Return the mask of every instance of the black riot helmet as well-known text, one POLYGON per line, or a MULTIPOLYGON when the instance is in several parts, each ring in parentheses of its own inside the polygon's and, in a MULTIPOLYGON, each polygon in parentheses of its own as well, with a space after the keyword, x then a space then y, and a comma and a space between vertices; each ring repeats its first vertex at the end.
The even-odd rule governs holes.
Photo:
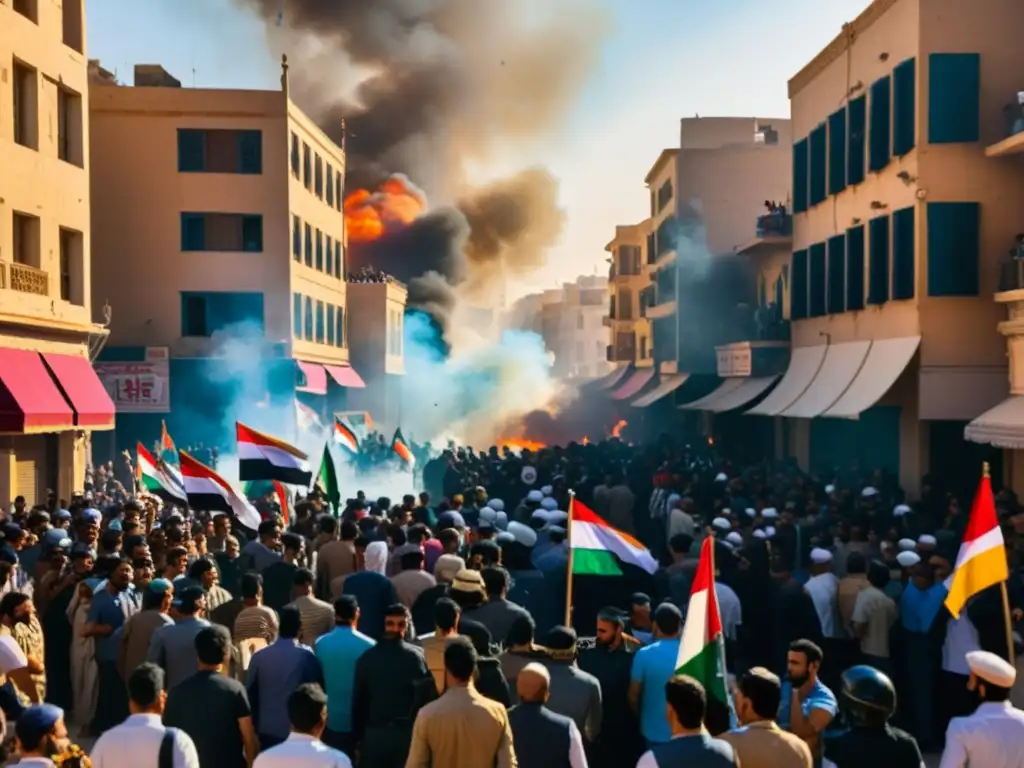
POLYGON ((889 677, 871 666, 859 665, 848 669, 842 674, 841 691, 841 708, 848 724, 854 726, 873 728, 880 728, 885 725, 896 709, 896 694, 894 686, 889 677))

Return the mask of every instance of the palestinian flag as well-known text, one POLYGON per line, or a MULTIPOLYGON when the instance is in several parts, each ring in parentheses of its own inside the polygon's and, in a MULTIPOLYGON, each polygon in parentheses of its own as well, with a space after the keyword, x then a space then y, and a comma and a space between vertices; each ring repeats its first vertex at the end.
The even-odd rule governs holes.
POLYGON ((276 480, 284 483, 308 487, 312 477, 307 455, 288 443, 255 430, 236 421, 237 446, 239 469, 239 479, 243 481, 258 480, 276 480))
POLYGON ((241 495, 234 490, 226 481, 210 468, 201 463, 183 451, 178 454, 189 505, 195 509, 233 514, 240 524, 254 531, 258 529, 261 519, 259 512, 241 495))
POLYGON ((710 712, 713 705, 720 710, 724 706, 728 711, 729 703, 727 695, 724 636, 715 588, 714 538, 709 536, 702 544, 699 561, 691 590, 689 604, 676 663, 676 674, 690 676, 702 684, 706 691, 710 712))
POLYGON ((332 511, 335 516, 340 515, 340 489, 333 459, 330 452, 329 444, 325 444, 321 465, 316 480, 316 486, 321 490, 332 506, 332 511))
POLYGON ((290 527, 291 522, 291 518, 289 500, 289 494, 281 482, 274 480, 273 485, 275 498, 280 506, 281 512, 285 527, 290 527))
POLYGON ((415 459, 409 446, 399 428, 395 432, 392 443, 392 450, 407 466, 412 467, 415 463, 415 459))
POLYGON ((359 453, 359 441, 358 437, 352 428, 344 421, 336 417, 334 427, 334 437, 336 442, 351 452, 357 454, 359 453))
POLYGON ((136 472, 136 478, 138 489, 152 494, 169 503, 188 504, 187 499, 183 486, 179 483, 165 471, 163 463, 158 461, 141 443, 137 443, 136 472))
POLYGON ((579 575, 622 575, 621 563, 638 567, 653 575, 658 570, 658 563, 648 550, 638 541, 629 535, 612 527, 599 516, 573 497, 570 503, 570 519, 569 536, 572 558, 572 573, 579 575))

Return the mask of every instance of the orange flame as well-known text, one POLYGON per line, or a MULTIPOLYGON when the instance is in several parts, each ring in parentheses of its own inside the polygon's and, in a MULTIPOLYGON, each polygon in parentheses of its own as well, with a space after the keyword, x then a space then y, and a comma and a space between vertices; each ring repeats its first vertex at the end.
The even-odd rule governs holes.
POLYGON ((611 431, 611 437, 616 438, 620 438, 623 430, 628 425, 628 421, 624 419, 620 419, 613 427, 611 431))
POLYGON ((427 207, 427 201, 424 193, 403 174, 393 174, 373 192, 366 189, 356 189, 344 199, 344 211, 348 243, 363 243, 376 240, 388 232, 405 227, 417 218, 427 207))
POLYGON ((496 445, 500 448, 508 448, 512 450, 527 450, 533 452, 539 451, 546 447, 544 443, 524 438, 515 438, 510 437, 506 438, 500 438, 496 441, 496 445))

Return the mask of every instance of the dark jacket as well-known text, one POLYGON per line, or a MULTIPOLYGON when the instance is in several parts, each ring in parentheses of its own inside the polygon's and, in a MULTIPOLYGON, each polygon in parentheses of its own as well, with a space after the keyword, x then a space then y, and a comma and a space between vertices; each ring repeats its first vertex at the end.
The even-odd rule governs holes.
POLYGON ((654 745, 651 749, 659 768, 676 768, 681 765, 690 768, 733 768, 738 763, 732 746, 725 742, 704 734, 675 738, 665 743, 654 745))
POLYGON ((519 768, 570 768, 569 753, 573 723, 570 718, 554 713, 539 703, 525 703, 512 708, 509 712, 509 719, 513 735, 514 747, 519 768))
POLYGON ((422 650, 404 641, 384 638, 361 655, 356 663, 353 697, 353 732, 358 742, 367 729, 393 726, 411 729, 419 709, 437 697, 434 681, 426 663, 422 650))

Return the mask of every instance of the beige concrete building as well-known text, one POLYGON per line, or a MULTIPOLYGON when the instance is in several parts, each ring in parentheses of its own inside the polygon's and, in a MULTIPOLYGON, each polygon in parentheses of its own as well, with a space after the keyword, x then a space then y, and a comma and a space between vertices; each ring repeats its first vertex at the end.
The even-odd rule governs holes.
POLYGON ((793 130, 793 248, 789 292, 794 352, 786 374, 773 392, 750 413, 783 418, 787 448, 804 465, 877 467, 893 471, 911 496, 919 491, 922 477, 928 471, 953 488, 974 488, 982 458, 999 458, 963 442, 964 425, 1006 397, 1005 348, 997 330, 1000 309, 990 300, 997 287, 1000 261, 1021 228, 1024 193, 1019 164, 986 159, 984 148, 1005 138, 1004 107, 1023 88, 1024 54, 1014 33, 1024 21, 1024 6, 989 0, 966 4, 950 0, 876 0, 789 82, 793 130))
POLYGON ((650 285, 649 267, 646 250, 651 221, 646 220, 640 224, 615 226, 615 238, 604 247, 609 254, 609 313, 605 322, 610 327, 607 360, 617 368, 632 366, 650 368, 653 363, 650 322, 646 315, 652 292, 650 285))
POLYGON ((94 430, 110 430, 114 423, 113 405, 90 366, 90 351, 101 347, 106 330, 92 322, 90 215, 88 98, 84 0, 67 0, 62 4, 28 0, 0 2, 0 120, 0 484, 0 503, 4 508, 20 494, 28 503, 45 502, 47 488, 66 500, 74 490, 81 491, 94 430))
POLYGON ((389 282, 349 283, 347 289, 349 323, 359 331, 349 341, 352 365, 370 385, 350 392, 347 405, 350 410, 359 410, 371 413, 374 422, 384 434, 389 434, 401 425, 402 409, 401 378, 405 375, 404 354, 404 316, 407 300, 407 287, 394 280, 389 282))
MULTIPOLYGON (((117 448, 150 441, 164 418, 178 442, 232 447, 231 418, 261 418, 238 413, 266 402, 265 413, 291 413, 290 400, 297 395, 329 425, 332 412, 347 410, 346 393, 365 384, 350 362, 343 201, 345 157, 343 148, 297 107, 289 96, 287 62, 282 63, 282 89, 275 91, 184 88, 158 65, 136 66, 134 87, 110 84, 96 65, 91 87, 93 234, 99 256, 93 263, 92 295, 114 307, 110 343, 102 361, 121 375, 121 364, 144 361, 147 349, 166 349, 170 362, 163 403, 119 408, 117 448)), ((268 416, 268 427, 285 434, 291 430, 268 416)))

